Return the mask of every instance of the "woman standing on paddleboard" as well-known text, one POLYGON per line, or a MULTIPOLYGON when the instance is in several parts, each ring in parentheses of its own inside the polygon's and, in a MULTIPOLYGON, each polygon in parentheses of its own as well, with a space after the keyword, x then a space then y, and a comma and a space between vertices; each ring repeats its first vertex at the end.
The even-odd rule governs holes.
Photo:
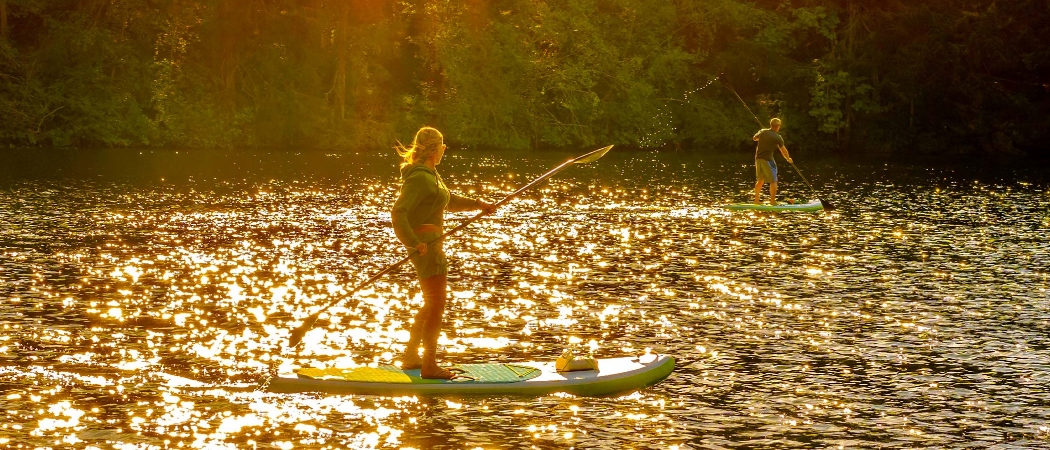
POLYGON ((443 318, 447 295, 447 262, 442 243, 436 240, 443 234, 443 213, 447 210, 453 212, 459 211, 482 210, 489 212, 495 207, 491 204, 451 193, 442 181, 436 169, 446 149, 442 134, 435 128, 423 127, 416 134, 411 146, 405 147, 399 143, 396 148, 402 159, 401 168, 402 188, 391 212, 392 224, 397 238, 412 252, 410 258, 418 276, 424 300, 424 304, 414 317, 409 340, 402 358, 402 369, 420 369, 421 378, 452 379, 456 374, 437 365, 436 349, 443 318), (423 357, 419 357, 418 350, 421 344, 424 350, 423 357))

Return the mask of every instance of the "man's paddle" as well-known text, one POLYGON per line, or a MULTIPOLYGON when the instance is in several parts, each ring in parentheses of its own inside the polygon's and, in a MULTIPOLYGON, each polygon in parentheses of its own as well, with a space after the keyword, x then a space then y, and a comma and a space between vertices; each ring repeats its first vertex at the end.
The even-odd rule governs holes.
MULTIPOLYGON (((573 164, 585 164, 593 162, 604 156, 613 146, 609 145, 569 160, 557 166, 494 204, 492 210, 496 209, 518 195, 573 164)), ((292 331, 290 335, 288 347, 293 348, 298 346, 307 332, 312 328, 322 313, 343 301, 343 299, 338 299, 325 306, 304 320, 303 324, 292 331)), ((366 286, 405 263, 417 251, 413 249, 407 256, 388 266, 368 279, 354 287, 347 295, 348 298, 366 286)), ((468 225, 489 214, 489 212, 482 211, 473 217, 466 220, 450 230, 445 232, 433 242, 428 243, 429 246, 462 229, 468 225)))
POLYGON ((835 209, 830 202, 826 201, 826 199, 820 197, 819 193, 815 190, 808 180, 804 177, 797 167, 792 163, 794 162, 789 162, 803 180, 810 188, 818 198, 818 199, 825 210, 829 211, 833 211, 835 209))
MULTIPOLYGON (((820 196, 819 194, 802 174, 798 168, 790 160, 789 162, 798 174, 809 187, 823 207, 826 211, 833 211, 835 208, 830 202, 820 196)), ((750 109, 738 94, 727 84, 723 82, 724 86, 733 93, 753 117, 761 128, 765 126, 750 109)))

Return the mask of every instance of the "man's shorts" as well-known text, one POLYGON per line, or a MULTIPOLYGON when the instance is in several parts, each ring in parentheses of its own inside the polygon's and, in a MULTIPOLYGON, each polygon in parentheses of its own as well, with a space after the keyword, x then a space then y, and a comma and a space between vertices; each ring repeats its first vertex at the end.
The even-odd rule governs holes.
POLYGON ((757 181, 761 181, 767 183, 777 183, 777 167, 776 162, 762 159, 756 159, 755 162, 757 181))
MULTIPOLYGON (((409 258, 412 263, 420 280, 428 278, 437 275, 447 274, 447 259, 443 247, 443 242, 437 242, 429 247, 426 254, 413 253, 409 258)), ((421 242, 431 242, 438 239, 443 232, 439 231, 419 233, 417 235, 421 242)))

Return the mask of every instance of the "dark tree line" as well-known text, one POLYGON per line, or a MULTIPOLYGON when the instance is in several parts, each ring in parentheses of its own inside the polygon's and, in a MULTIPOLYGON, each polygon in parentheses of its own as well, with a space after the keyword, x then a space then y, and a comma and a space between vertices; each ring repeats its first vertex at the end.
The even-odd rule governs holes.
POLYGON ((503 148, 621 145, 649 148, 676 146, 717 151, 745 149, 757 124, 727 85, 764 121, 774 115, 784 118, 790 144, 828 153, 896 153, 959 154, 1040 152, 1050 130, 1050 49, 1045 30, 1050 29, 1050 2, 986 0, 547 0, 0 0, 0 144, 14 146, 321 147, 389 147, 395 139, 406 139, 422 124, 437 126, 457 145, 503 148))

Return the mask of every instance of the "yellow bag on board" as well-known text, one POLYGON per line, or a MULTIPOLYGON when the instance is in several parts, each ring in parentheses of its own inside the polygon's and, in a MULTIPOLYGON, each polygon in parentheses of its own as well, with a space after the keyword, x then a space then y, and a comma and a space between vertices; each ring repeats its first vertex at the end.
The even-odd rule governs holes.
POLYGON ((596 359, 590 356, 582 356, 574 354, 573 349, 566 349, 556 361, 556 370, 559 372, 582 371, 591 370, 598 371, 598 363, 596 359))

